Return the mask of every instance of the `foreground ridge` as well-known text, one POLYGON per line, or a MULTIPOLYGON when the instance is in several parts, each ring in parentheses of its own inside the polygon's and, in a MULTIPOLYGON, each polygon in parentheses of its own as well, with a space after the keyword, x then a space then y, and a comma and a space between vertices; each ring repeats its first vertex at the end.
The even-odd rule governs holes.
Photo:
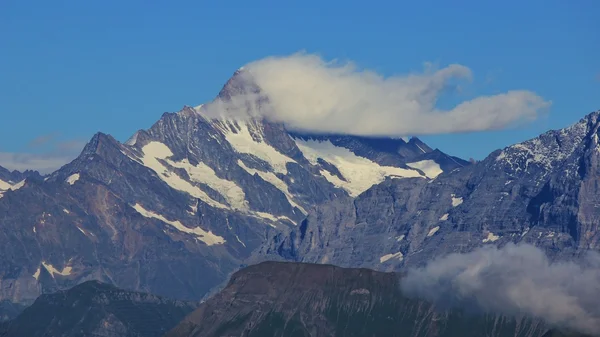
POLYGON ((539 320, 515 319, 490 314, 480 315, 468 314, 459 310, 439 310, 425 302, 405 297, 399 290, 399 274, 378 272, 367 269, 348 269, 327 265, 292 263, 265 262, 236 272, 223 290, 208 300, 165 336, 171 337, 198 336, 261 336, 265 337, 304 336, 388 336, 392 337, 427 336, 541 336, 548 330, 539 320))

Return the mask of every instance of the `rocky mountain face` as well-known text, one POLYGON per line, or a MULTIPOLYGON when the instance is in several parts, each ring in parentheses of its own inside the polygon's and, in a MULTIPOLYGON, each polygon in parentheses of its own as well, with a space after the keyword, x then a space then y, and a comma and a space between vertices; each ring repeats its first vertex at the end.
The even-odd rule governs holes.
POLYGON ((43 295, 36 300, 34 304, 26 309, 15 319, 0 325, 0 336, 13 337, 29 336, 27 337, 45 336, 68 337, 68 336, 141 337, 161 336, 196 308, 198 304, 194 302, 175 301, 148 294, 121 290, 111 285, 100 283, 96 281, 87 281, 67 291, 43 295))
MULTIPOLYGON (((101 132, 95 135, 76 159, 47 177, 6 178, 0 205, 0 301, 28 305, 40 294, 68 288, 88 280, 99 280, 127 289, 150 292, 172 298, 198 300, 211 288, 224 281, 268 238, 301 226, 306 216, 319 205, 343 198, 354 197, 389 177, 430 181, 442 172, 464 167, 466 163, 430 148, 415 138, 408 141, 344 137, 332 135, 319 137, 298 135, 290 132, 282 125, 254 117, 240 118, 209 116, 204 106, 193 108, 187 107, 176 113, 166 113, 149 130, 140 130, 124 144, 101 132)), ((215 102, 230 100, 241 93, 260 90, 234 76, 224 87, 215 102)))
POLYGON ((389 179, 372 187, 355 198, 340 197, 318 207, 306 220, 286 234, 274 234, 260 250, 255 260, 273 259, 325 263, 351 267, 367 267, 382 270, 400 270, 407 266, 421 265, 435 257, 454 252, 467 252, 483 245, 503 245, 510 242, 526 242, 542 248, 552 257, 577 255, 587 251, 599 249, 600 201, 600 146, 599 142, 600 110, 587 116, 568 128, 548 132, 534 139, 496 151, 477 164, 462 167, 443 173, 432 180, 420 179, 389 179))
POLYGON ((404 296, 400 291, 398 274, 377 272, 366 269, 347 269, 326 265, 291 263, 265 262, 245 268, 234 274, 226 287, 219 293, 204 303, 165 336, 172 337, 254 336, 269 337, 351 336, 392 337, 439 336, 457 337, 542 336, 549 330, 538 320, 509 318, 488 314, 467 313, 457 309, 451 310, 438 309, 430 304, 404 296))

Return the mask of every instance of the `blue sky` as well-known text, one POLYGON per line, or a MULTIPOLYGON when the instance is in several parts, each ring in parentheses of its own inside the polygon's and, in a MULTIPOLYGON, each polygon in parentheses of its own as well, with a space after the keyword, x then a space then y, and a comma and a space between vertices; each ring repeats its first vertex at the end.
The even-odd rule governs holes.
POLYGON ((547 0, 489 2, 485 1, 371 1, 221 1, 217 2, 193 1, 20 1, 0 1, 0 106, 2 129, 0 136, 0 166, 15 158, 14 153, 28 153, 45 158, 66 158, 73 155, 97 131, 107 132, 123 142, 138 129, 150 127, 165 111, 176 111, 185 105, 196 105, 211 100, 235 70, 249 62, 273 55, 288 55, 302 50, 322 55, 325 59, 348 59, 387 77, 421 70, 425 61, 442 66, 458 62, 474 71, 474 79, 458 97, 445 98, 439 103, 449 105, 458 100, 519 89, 530 90, 553 103, 547 114, 530 124, 509 130, 421 137, 432 146, 465 158, 483 158, 491 151, 534 136, 546 130, 567 126, 600 107, 600 3, 593 0, 569 1, 547 0))

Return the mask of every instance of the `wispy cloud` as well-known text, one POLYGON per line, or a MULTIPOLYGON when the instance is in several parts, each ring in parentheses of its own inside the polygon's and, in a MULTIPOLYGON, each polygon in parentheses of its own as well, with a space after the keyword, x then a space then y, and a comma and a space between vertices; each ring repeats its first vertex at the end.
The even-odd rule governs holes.
POLYGON ((251 114, 259 114, 273 121, 285 123, 289 128, 306 131, 340 133, 362 135, 398 136, 477 131, 500 129, 534 120, 550 103, 534 93, 526 90, 515 90, 496 95, 482 96, 462 102, 449 110, 438 109, 435 104, 442 94, 459 91, 461 83, 471 81, 473 77, 472 71, 464 65, 452 64, 440 69, 429 64, 423 72, 399 76, 385 77, 373 71, 361 69, 349 62, 329 62, 316 55, 300 53, 285 57, 269 57, 246 65, 240 75, 244 81, 254 81, 269 100, 260 99, 256 93, 235 94, 230 102, 217 102, 205 106, 205 113, 212 114, 231 113, 242 117, 251 108, 251 114))
POLYGON ((56 133, 44 134, 46 135, 41 135, 33 139, 28 143, 28 147, 33 148, 41 147, 56 141, 59 135, 59 133, 54 132, 56 133))
POLYGON ((56 153, 48 154, 20 153, 0 152, 0 166, 4 167, 10 170, 19 170, 17 171, 33 170, 38 171, 43 174, 50 173, 54 171, 75 158, 76 154, 67 155, 55 154, 56 153))
POLYGON ((76 152, 79 153, 87 143, 86 141, 77 139, 78 140, 69 140, 63 141, 56 143, 56 149, 61 152, 65 152, 72 153, 76 152))
POLYGON ((85 146, 86 142, 82 140, 73 139, 69 140, 60 140, 60 133, 52 133, 39 136, 33 139, 27 144, 28 152, 0 152, 0 165, 10 170, 16 170, 20 171, 31 170, 36 170, 43 174, 52 172, 75 158, 85 146))
POLYGON ((600 291, 600 255, 590 253, 586 258, 576 262, 551 262, 540 249, 530 245, 519 245, 509 244, 502 248, 490 247, 482 248, 466 254, 453 254, 433 261, 424 267, 410 270, 402 282, 403 292, 441 304, 457 306, 476 305, 481 309, 509 315, 526 315, 543 319, 548 323, 577 330, 584 333, 596 334, 600 333, 600 307, 598 303, 597 295, 600 291))

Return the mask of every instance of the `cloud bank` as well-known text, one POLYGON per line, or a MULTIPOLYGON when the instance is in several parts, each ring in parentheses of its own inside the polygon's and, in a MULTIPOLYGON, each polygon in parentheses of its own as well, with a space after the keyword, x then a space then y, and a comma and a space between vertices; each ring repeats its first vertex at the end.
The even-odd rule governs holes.
POLYGON ((543 319, 550 324, 573 329, 583 333, 600 334, 600 304, 597 297, 600 292, 600 257, 596 254, 590 255, 578 262, 551 262, 540 249, 530 245, 518 245, 510 244, 502 248, 487 247, 465 254, 454 254, 432 261, 426 267, 410 270, 402 282, 403 292, 440 304, 457 306, 474 305, 481 309, 511 315, 527 315, 543 319))
POLYGON ((22 153, 0 152, 0 166, 1 166, 9 170, 16 170, 20 171, 31 170, 37 171, 43 174, 51 173, 62 166, 75 158, 76 154, 67 155, 54 153, 48 154, 22 153))
POLYGON ((30 170, 34 170, 44 174, 50 173, 54 171, 75 158, 85 146, 86 142, 81 140, 60 140, 58 132, 53 134, 42 135, 31 140, 27 146, 31 152, 0 152, 0 166, 10 170, 16 170, 21 171, 30 170))
POLYGON ((300 53, 284 57, 269 57, 246 65, 238 76, 248 83, 255 82, 269 99, 256 104, 259 95, 254 92, 240 91, 233 94, 231 102, 212 104, 213 110, 218 113, 225 112, 244 115, 248 106, 252 115, 262 115, 272 121, 285 123, 288 128, 305 131, 323 133, 337 133, 368 136, 396 136, 434 134, 491 130, 505 128, 534 120, 550 103, 534 93, 526 90, 516 90, 497 95, 485 96, 462 102, 449 110, 437 109, 436 104, 441 95, 458 89, 460 82, 471 81, 473 76, 471 70, 464 65, 454 64, 438 70, 426 69, 423 73, 400 76, 385 77, 375 72, 357 68, 353 63, 328 62, 316 55, 300 53))

